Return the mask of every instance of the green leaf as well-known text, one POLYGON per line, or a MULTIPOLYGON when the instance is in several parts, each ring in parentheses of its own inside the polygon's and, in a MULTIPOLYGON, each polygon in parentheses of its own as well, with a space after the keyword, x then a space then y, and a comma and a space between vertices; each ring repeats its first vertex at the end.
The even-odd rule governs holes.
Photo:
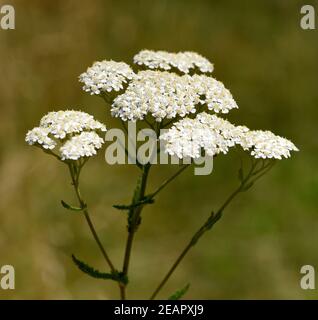
POLYGON ((61 200, 61 203, 63 207, 69 210, 76 211, 82 211, 87 208, 87 205, 84 205, 82 208, 78 207, 72 206, 66 203, 65 201, 61 200))
POLYGON ((89 275, 94 278, 108 280, 112 280, 126 284, 128 283, 128 280, 126 276, 125 276, 120 272, 104 273, 97 270, 85 263, 76 258, 73 254, 72 259, 76 266, 83 272, 89 275))
POLYGON ((190 286, 190 284, 187 284, 185 287, 180 290, 177 291, 172 295, 167 299, 169 300, 178 300, 182 298, 188 290, 190 286))
POLYGON ((133 208, 138 207, 138 206, 146 204, 150 204, 154 203, 154 199, 146 197, 144 199, 136 203, 129 205, 113 205, 113 207, 119 210, 129 210, 133 208))
POLYGON ((113 205, 112 207, 119 210, 127 210, 131 209, 132 206, 130 205, 113 205))

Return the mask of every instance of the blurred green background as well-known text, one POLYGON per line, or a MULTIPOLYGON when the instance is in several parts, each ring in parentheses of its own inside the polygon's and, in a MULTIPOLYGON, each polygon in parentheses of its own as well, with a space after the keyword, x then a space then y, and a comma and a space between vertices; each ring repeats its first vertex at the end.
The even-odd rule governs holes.
MULTIPOLYGON (((160 295, 163 299, 187 283, 192 283, 186 298, 220 299, 251 298, 280 299, 317 298, 318 291, 303 291, 299 285, 301 265, 309 264, 318 268, 318 174, 317 170, 318 62, 318 30, 306 31, 299 27, 301 5, 314 3, 318 15, 318 3, 314 1, 279 0, 247 1, 158 1, 109 1, 95 0, 15 1, 9 0, 0 2, 14 5, 16 12, 16 30, 8 31, 0 30, 0 95, 1 99, 0 206, 0 265, 12 264, 16 271, 16 289, 11 291, 0 290, 0 299, 94 299, 119 298, 115 284, 92 279, 78 271, 69 257, 72 253, 100 269, 104 269, 104 262, 82 217, 70 214, 60 206, 60 199, 75 202, 66 167, 37 149, 27 146, 24 141, 25 132, 36 125, 43 114, 51 110, 74 108, 89 112, 112 127, 118 126, 100 98, 90 96, 82 91, 76 77, 96 60, 111 59, 130 63, 134 54, 143 48, 172 51, 194 50, 216 63, 214 75, 231 90, 240 108, 229 115, 229 119, 252 128, 268 129, 291 139, 301 151, 288 160, 282 161, 252 189, 235 200, 227 210, 223 219, 204 237, 187 257, 160 295)), ((145 208, 141 225, 134 244, 128 292, 129 298, 147 298, 161 279, 192 234, 206 218, 211 209, 218 207, 236 185, 239 162, 235 153, 216 159, 214 172, 209 176, 194 176, 192 169, 181 176, 160 195, 155 205, 145 208)), ((139 171, 134 166, 110 166, 105 163, 102 151, 98 157, 90 161, 83 172, 82 189, 92 211, 95 224, 116 265, 121 265, 126 237, 125 216, 111 207, 114 203, 128 203, 139 171)), ((153 168, 148 191, 152 190, 177 169, 173 165, 153 168)))

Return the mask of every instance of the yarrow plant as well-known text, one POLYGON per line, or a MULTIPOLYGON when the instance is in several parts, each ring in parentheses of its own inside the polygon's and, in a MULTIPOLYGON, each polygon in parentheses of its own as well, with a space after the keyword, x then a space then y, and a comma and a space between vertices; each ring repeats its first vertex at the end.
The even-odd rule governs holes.
MULTIPOLYGON (((199 54, 192 52, 171 53, 163 51, 144 50, 135 55, 133 68, 124 62, 106 61, 96 62, 78 77, 84 91, 101 97, 107 105, 107 113, 120 121, 125 133, 129 137, 128 122, 141 123, 146 127, 155 131, 159 145, 157 152, 163 149, 166 154, 180 159, 187 160, 186 164, 180 165, 177 171, 152 192, 147 193, 147 183, 152 163, 137 160, 135 164, 141 172, 130 205, 114 205, 115 209, 127 211, 127 238, 122 267, 118 268, 113 263, 100 240, 89 213, 87 203, 83 198, 80 191, 80 173, 86 162, 102 148, 104 141, 101 134, 106 132, 106 126, 85 112, 71 110, 50 112, 41 119, 39 125, 28 132, 25 139, 27 143, 38 147, 48 154, 53 156, 68 167, 73 187, 78 200, 78 207, 62 202, 63 207, 69 210, 81 212, 85 218, 92 234, 109 268, 109 272, 101 272, 90 266, 73 255, 73 261, 81 271, 95 278, 114 280, 118 285, 121 299, 125 299, 129 276, 130 259, 135 235, 141 223, 141 215, 144 207, 153 203, 158 194, 178 176, 188 168, 204 153, 210 157, 211 161, 220 153, 227 154, 231 148, 241 149, 249 154, 251 161, 248 170, 242 163, 239 172, 239 185, 217 210, 213 210, 201 227, 197 230, 150 297, 152 300, 156 297, 190 249, 195 245, 205 232, 211 229, 222 216, 225 209, 239 193, 246 191, 253 186, 256 181, 270 170, 277 161, 291 156, 291 151, 299 151, 292 142, 269 131, 251 130, 245 126, 233 124, 221 116, 238 107, 230 91, 219 81, 212 77, 214 65, 199 54)), ((169 299, 180 299, 189 286, 173 294, 169 299)), ((125 153, 129 157, 129 150, 125 149, 125 153)))

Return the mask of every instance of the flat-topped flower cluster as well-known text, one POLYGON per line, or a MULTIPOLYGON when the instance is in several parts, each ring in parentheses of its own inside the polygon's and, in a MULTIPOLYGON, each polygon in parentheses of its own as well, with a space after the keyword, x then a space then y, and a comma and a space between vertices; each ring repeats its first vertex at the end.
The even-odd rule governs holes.
POLYGON ((61 144, 58 155, 63 160, 77 160, 82 157, 88 157, 96 154, 96 150, 100 149, 104 141, 97 133, 106 131, 105 125, 95 119, 90 115, 84 112, 71 110, 65 110, 67 111, 50 112, 41 119, 39 126, 34 128, 27 133, 25 139, 28 144, 35 145, 47 150, 54 150, 58 144, 61 144))
POLYGON ((196 75, 192 76, 186 75, 180 76, 174 73, 163 71, 148 71, 140 71, 136 76, 129 84, 125 92, 114 99, 111 110, 112 116, 120 118, 125 121, 129 120, 133 121, 142 120, 149 114, 158 122, 162 122, 165 119, 172 119, 178 116, 185 117, 186 115, 196 113, 199 106, 206 104, 208 109, 217 113, 227 113, 234 108, 238 108, 230 92, 226 89, 222 83, 210 77, 203 75, 196 75))
MULTIPOLYGON (((161 141, 166 142, 165 147, 166 152, 181 158, 189 157, 196 158, 200 156, 202 149, 212 156, 221 152, 226 154, 231 146, 239 145, 245 150, 249 150, 251 155, 256 158, 272 158, 279 159, 290 157, 290 151, 298 151, 294 144, 286 139, 275 135, 269 131, 251 130, 244 126, 236 126, 218 116, 209 114, 210 112, 224 114, 238 107, 231 93, 222 83, 211 76, 213 69, 213 64, 199 54, 192 52, 171 53, 163 51, 142 50, 132 58, 137 67, 147 68, 150 70, 141 70, 133 74, 127 71, 124 78, 122 70, 131 70, 129 66, 118 63, 118 68, 113 68, 112 73, 107 76, 109 81, 108 89, 111 83, 121 77, 122 81, 120 88, 127 86, 125 90, 114 98, 111 107, 111 115, 125 121, 132 121, 143 120, 149 116, 159 123, 163 123, 165 119, 176 119, 169 131, 160 136, 161 141), (191 117, 196 113, 195 119, 191 117)), ((80 76, 80 81, 84 83, 85 92, 92 81, 89 69, 80 76)), ((108 71, 115 63, 103 61, 105 65, 109 63, 108 71)), ((96 84, 100 89, 104 82, 96 84)), ((95 74, 94 78, 105 77, 95 74)), ((105 90, 100 95, 109 94, 105 90)))
MULTIPOLYGON (((269 131, 251 130, 244 126, 236 126, 228 121, 214 114, 225 114, 238 107, 231 93, 222 83, 211 76, 213 69, 213 64, 199 54, 192 52, 171 53, 163 51, 142 50, 133 59, 135 65, 134 69, 124 62, 106 61, 96 62, 78 77, 83 86, 83 90, 93 95, 99 95, 111 102, 110 112, 113 117, 118 118, 122 121, 139 121, 147 119, 147 123, 157 124, 159 129, 167 126, 167 120, 171 127, 158 138, 165 143, 165 150, 168 154, 183 158, 187 157, 198 158, 203 150, 209 155, 213 156, 219 153, 227 153, 231 147, 238 145, 249 152, 255 158, 267 158, 280 159, 289 157, 291 151, 298 151, 296 147, 291 141, 275 135, 269 131)), ((40 126, 28 132, 26 140, 29 144, 36 144, 45 149, 53 150, 56 145, 55 139, 68 139, 59 150, 61 159, 69 159, 76 160, 81 157, 94 155, 101 146, 103 141, 96 132, 106 130, 105 126, 86 113, 74 111, 51 112, 41 120, 40 126)))
POLYGON ((84 83, 83 90, 93 95, 98 95, 104 92, 119 91, 121 90, 126 82, 134 77, 134 73, 130 66, 123 62, 107 61, 105 60, 100 62, 96 62, 84 73, 79 76, 80 81, 84 83))
POLYGON ((212 63, 202 56, 197 53, 193 52, 186 52, 172 53, 164 51, 159 51, 143 50, 134 56, 134 63, 140 66, 144 66, 150 69, 154 69, 169 70, 175 68, 181 72, 186 74, 193 70, 198 69, 203 73, 212 73, 214 68, 212 63))
POLYGON ((257 158, 267 159, 265 158, 280 159, 290 157, 290 151, 296 151, 298 150, 292 142, 284 138, 275 135, 269 131, 263 131, 259 130, 253 131, 244 126, 235 126, 228 121, 219 117, 202 112, 198 114, 195 119, 186 118, 181 120, 174 124, 172 128, 160 136, 160 139, 166 142, 165 149, 170 155, 174 155, 180 158, 200 158, 202 148, 210 157, 221 153, 226 154, 231 146, 240 145, 244 150, 249 150, 251 155, 257 158))

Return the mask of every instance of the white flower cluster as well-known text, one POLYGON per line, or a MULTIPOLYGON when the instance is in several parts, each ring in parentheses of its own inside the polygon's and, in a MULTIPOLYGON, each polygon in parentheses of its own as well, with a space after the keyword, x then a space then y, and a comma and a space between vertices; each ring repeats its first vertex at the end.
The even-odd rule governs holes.
POLYGON ((252 156, 256 158, 260 158, 264 159, 269 158, 277 159, 281 160, 283 157, 286 158, 290 157, 290 151, 299 151, 297 147, 293 143, 287 139, 276 135, 269 131, 256 130, 247 132, 242 138, 240 144, 244 150, 250 150, 252 156))
POLYGON ((244 150, 250 150, 252 157, 265 159, 268 158, 282 159, 282 156, 286 158, 290 156, 290 151, 298 151, 294 144, 286 139, 275 135, 268 131, 250 131, 246 126, 235 126, 226 120, 206 113, 199 113, 195 119, 185 118, 174 124, 175 125, 159 137, 165 144, 165 150, 168 154, 177 156, 180 159, 189 157, 193 158, 197 158, 201 156, 202 148, 209 156, 213 156, 221 152, 225 154, 229 151, 229 148, 240 144, 244 150))
POLYGON ((78 133, 84 130, 97 130, 106 131, 105 125, 95 120, 93 116, 81 111, 69 110, 64 111, 50 112, 41 119, 40 123, 40 127, 49 128, 49 133, 54 137, 60 139, 64 139, 67 134, 78 133))
POLYGON ((207 104, 209 110, 211 110, 217 113, 227 113, 233 109, 237 109, 238 107, 232 95, 228 89, 226 89, 223 83, 211 77, 203 75, 193 75, 190 79, 190 85, 193 87, 196 94, 200 96, 200 104, 207 104))
POLYGON ((159 122, 166 118, 170 119, 174 118, 178 115, 183 117, 188 114, 196 112, 196 107, 200 104, 207 104, 208 109, 218 112, 227 113, 234 108, 238 108, 230 92, 226 89, 222 83, 210 77, 203 75, 196 75, 192 76, 186 75, 180 76, 174 73, 158 71, 152 71, 148 70, 139 72, 133 80, 129 84, 125 92, 115 98, 111 108, 112 116, 119 117, 125 121, 130 120, 134 121, 143 119, 145 115, 150 114, 159 122))
POLYGON ((55 148, 56 144, 56 142, 48 136, 49 132, 49 128, 37 127, 36 127, 27 132, 25 140, 29 145, 33 145, 38 144, 45 149, 47 149, 51 150, 55 148))
MULTIPOLYGON (((172 53, 161 51, 142 50, 134 56, 134 63, 149 69, 135 74, 129 66, 122 62, 107 61, 97 62, 80 76, 80 81, 84 83, 83 89, 93 94, 106 93, 115 90, 118 96, 112 99, 111 113, 113 117, 117 117, 124 121, 133 121, 142 120, 148 115, 152 116, 158 123, 166 119, 183 118, 165 133, 161 135, 160 139, 166 142, 166 151, 171 155, 175 155, 181 158, 188 157, 195 158, 199 157, 202 149, 209 155, 213 156, 219 153, 227 153, 230 147, 240 145, 244 150, 248 150, 254 158, 272 158, 279 159, 290 157, 290 152, 298 150, 293 143, 268 131, 252 131, 243 126, 235 126, 229 122, 216 116, 203 112, 200 106, 204 106, 206 110, 224 114, 238 107, 229 90, 219 81, 209 76, 213 69, 213 64, 202 56, 194 52, 186 52, 172 53), (194 119, 184 117, 198 113, 194 119), (127 84, 124 91, 118 92, 124 88, 124 84, 127 84)), ((61 126, 61 121, 58 117, 57 126, 52 122, 43 121, 42 126, 51 128, 50 134, 58 138, 63 138, 69 131, 78 130, 86 130, 85 125, 81 127, 82 120, 67 121, 69 127, 61 126)), ((29 141, 38 143, 47 148, 54 148, 54 141, 47 137, 46 131, 38 130, 30 134, 29 141)), ((93 128, 91 119, 87 127, 93 128)), ((69 117, 74 119, 73 115, 69 117)))
POLYGON ((197 53, 193 52, 186 52, 172 53, 164 51, 159 51, 143 50, 134 56, 134 63, 141 66, 143 65, 151 69, 171 70, 173 66, 181 72, 187 74, 192 69, 198 68, 202 73, 213 73, 213 64, 211 63, 205 58, 197 53))
POLYGON ((201 149, 204 149, 207 155, 213 156, 219 153, 223 153, 226 154, 230 148, 240 141, 240 137, 246 132, 248 131, 248 128, 242 126, 236 127, 228 121, 213 115, 204 112, 197 115, 196 119, 185 118, 174 124, 174 126, 160 136, 160 140, 165 141, 165 150, 168 154, 177 156, 180 159, 189 157, 194 158, 199 158, 201 155, 201 149))
POLYGON ((67 111, 50 112, 41 119, 39 127, 35 127, 26 134, 26 142, 30 145, 37 145, 45 149, 53 150, 57 146, 57 142, 64 143, 59 149, 62 160, 75 160, 85 156, 91 156, 96 154, 96 150, 101 148, 103 141, 96 132, 102 131, 106 131, 106 127, 101 123, 88 114, 80 111, 66 110, 67 111), (54 138, 59 140, 54 140, 54 138))
POLYGON ((61 158, 63 160, 69 159, 72 160, 76 160, 82 157, 89 157, 94 155, 98 152, 96 150, 101 149, 103 142, 103 140, 96 132, 93 131, 89 132, 83 132, 78 135, 74 136, 69 140, 60 148, 61 158))
POLYGON ((90 93, 92 95, 98 95, 102 93, 108 93, 112 91, 119 91, 124 88, 124 84, 133 78, 135 74, 134 73, 130 66, 123 62, 107 61, 105 60, 100 62, 96 62, 83 73, 79 77, 79 81, 84 83, 83 90, 90 93))

